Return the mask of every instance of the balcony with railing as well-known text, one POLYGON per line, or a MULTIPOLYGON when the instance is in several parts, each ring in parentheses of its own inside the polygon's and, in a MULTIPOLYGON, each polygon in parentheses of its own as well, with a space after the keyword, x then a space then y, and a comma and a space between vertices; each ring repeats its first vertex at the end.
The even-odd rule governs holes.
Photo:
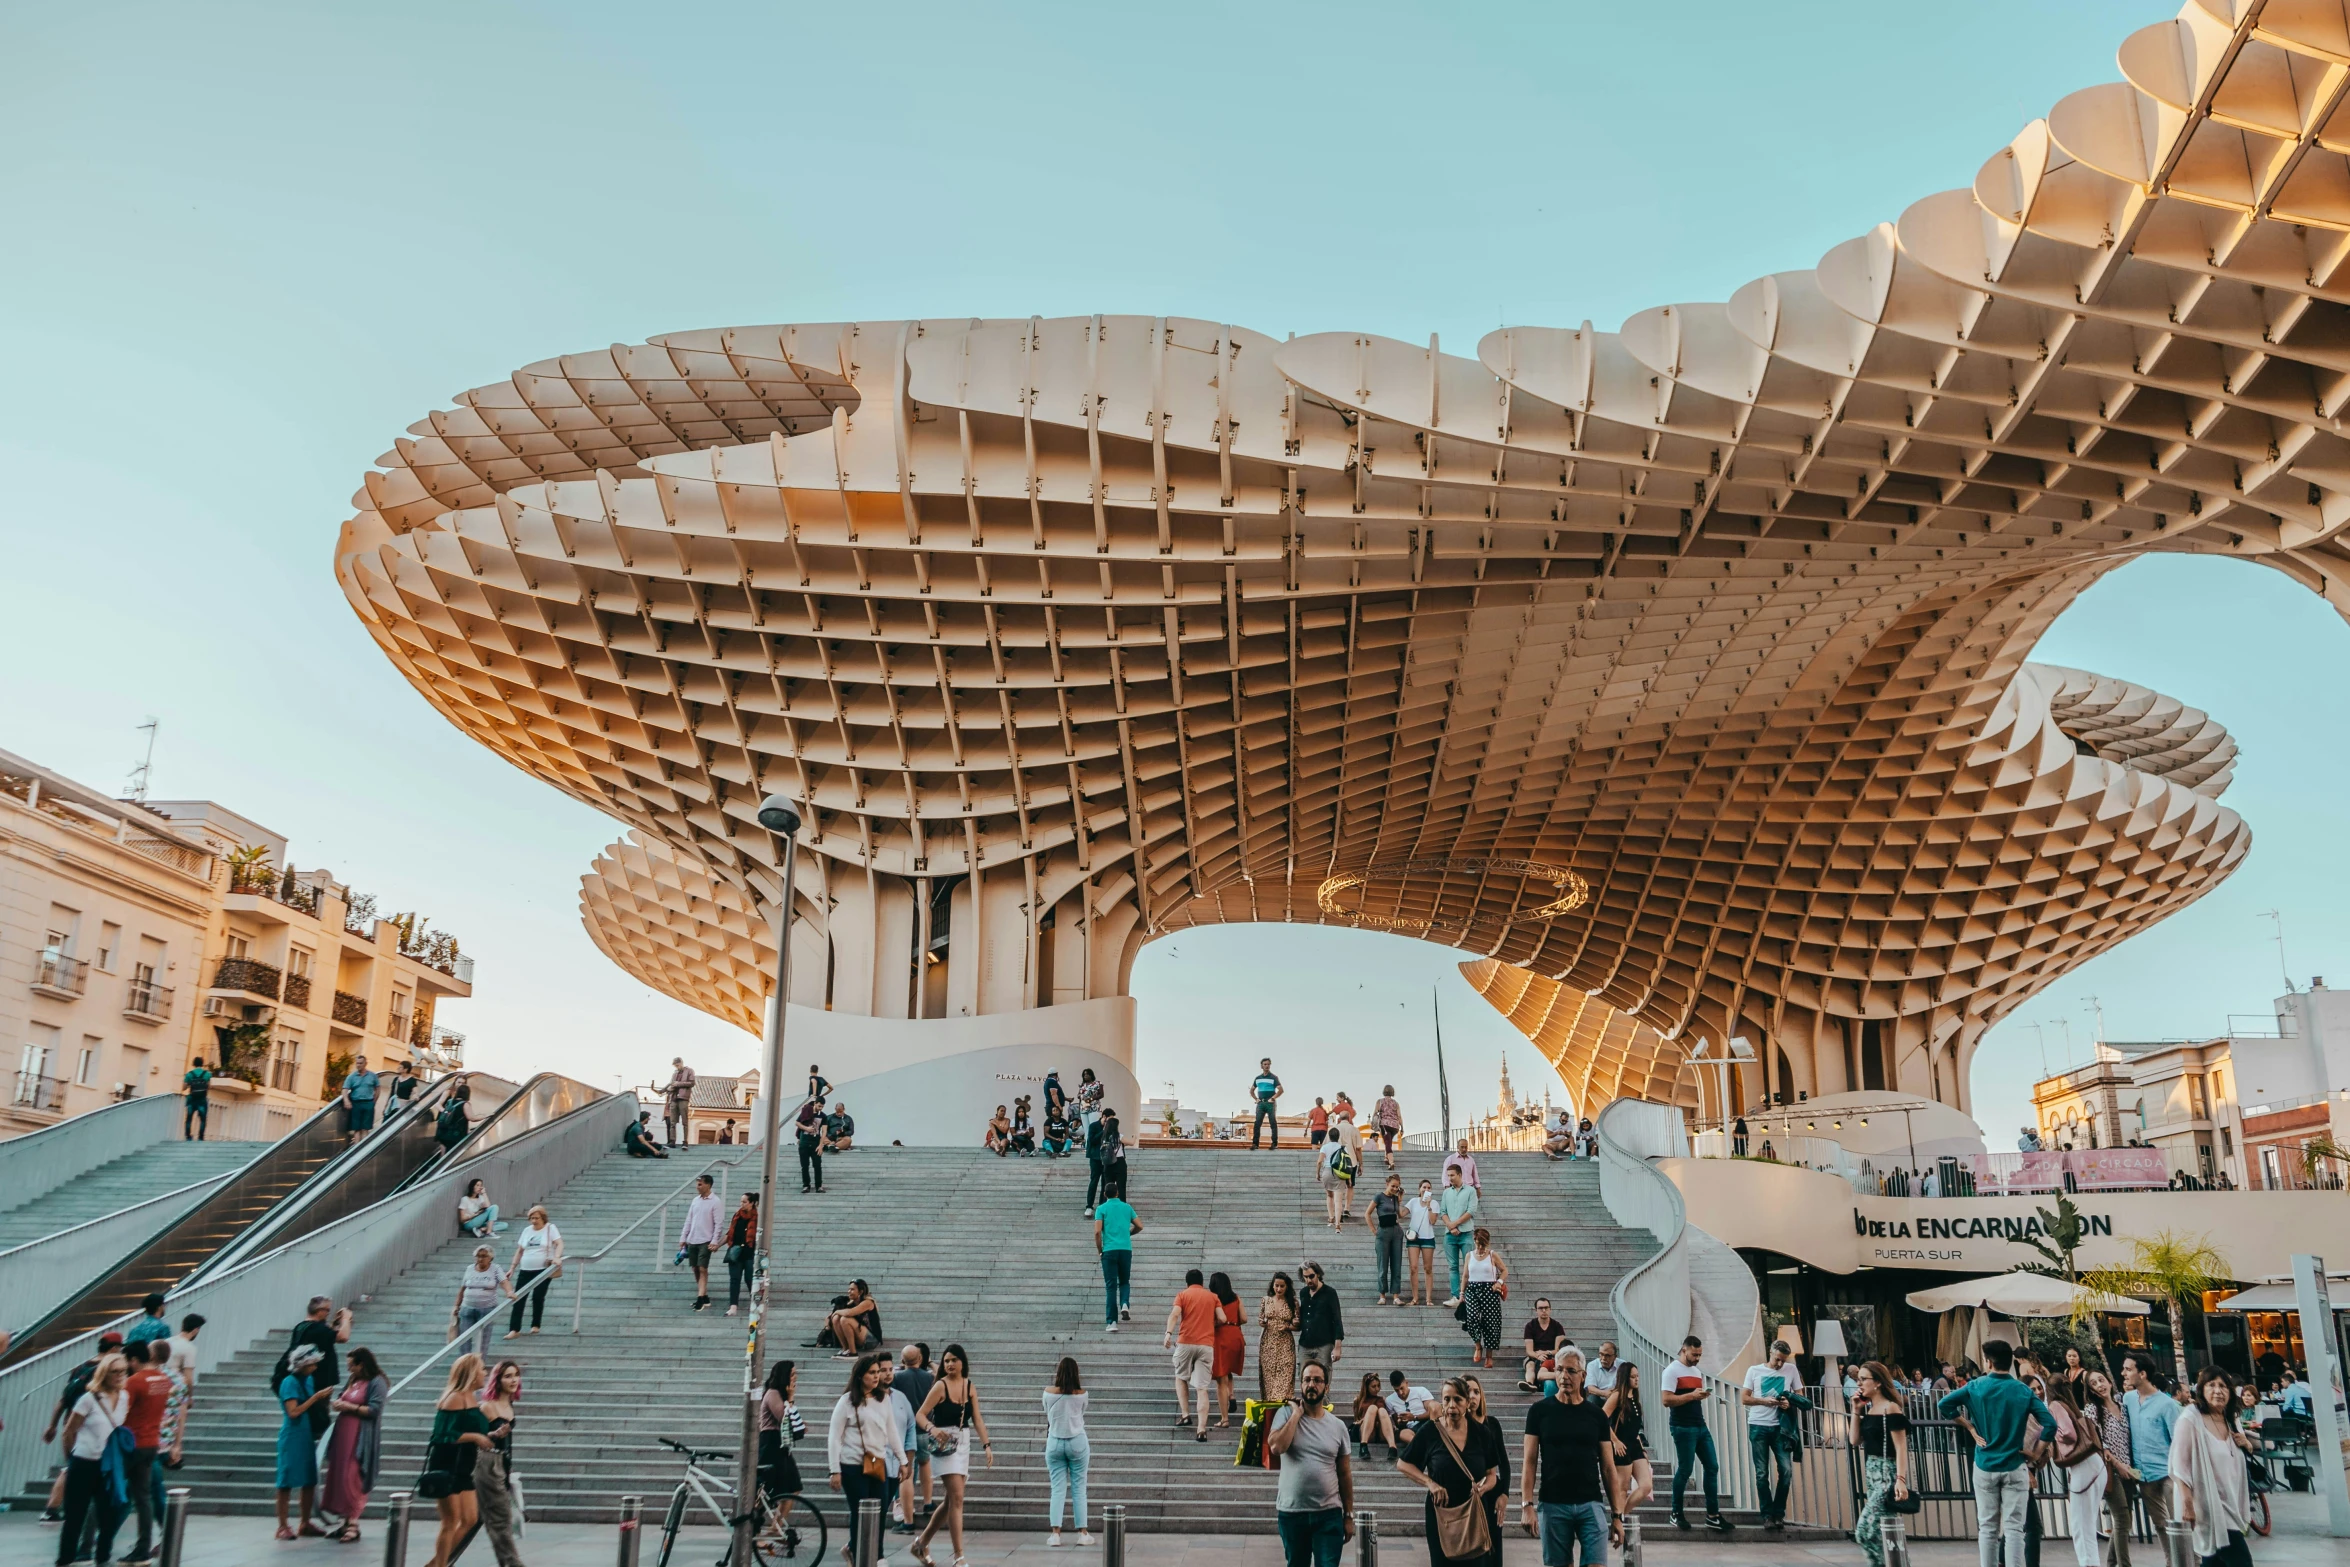
POLYGON ((229 957, 221 960, 215 973, 212 989, 217 992, 231 992, 272 1002, 280 1000, 283 987, 283 973, 277 966, 246 957, 229 957))
POLYGON ((65 1083, 63 1079, 21 1067, 15 1075, 12 1105, 19 1110, 54 1113, 63 1110, 65 1083))
POLYGON ((37 992, 60 999, 79 999, 86 991, 88 964, 55 949, 46 949, 39 954, 31 987, 37 992))
POLYGON ((284 983, 283 998, 286 1006, 306 1010, 310 1004, 312 985, 310 976, 301 974, 287 974, 284 983))
POLYGON ((339 990, 334 993, 331 1015, 334 1023, 363 1033, 367 1027, 368 1005, 363 997, 339 990))
POLYGON ((167 1020, 171 1012, 174 992, 172 988, 146 980, 132 979, 126 989, 124 1016, 134 1022, 159 1023, 167 1020))

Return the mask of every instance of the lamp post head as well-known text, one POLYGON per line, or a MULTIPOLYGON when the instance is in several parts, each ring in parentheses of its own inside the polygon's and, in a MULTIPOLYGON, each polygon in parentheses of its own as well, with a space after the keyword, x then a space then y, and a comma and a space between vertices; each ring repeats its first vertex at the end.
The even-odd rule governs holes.
POLYGON ((794 803, 783 794, 769 794, 762 800, 757 813, 758 822, 771 833, 788 836, 796 833, 801 823, 801 816, 794 803))

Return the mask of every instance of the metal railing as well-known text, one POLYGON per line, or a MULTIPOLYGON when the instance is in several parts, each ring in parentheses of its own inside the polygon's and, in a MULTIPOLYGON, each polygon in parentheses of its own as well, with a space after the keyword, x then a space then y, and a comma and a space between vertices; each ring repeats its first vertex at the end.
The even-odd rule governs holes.
POLYGON ((54 949, 46 949, 39 954, 32 983, 33 987, 60 996, 78 998, 85 993, 88 963, 54 949))
POLYGON ((140 1201, 101 1216, 0 1252, 0 1329, 12 1335, 20 1333, 75 1292, 87 1277, 119 1260, 123 1253, 233 1179, 234 1170, 140 1201))
POLYGON ((714 1193, 723 1210, 726 1197, 725 1172, 736 1169, 754 1150, 746 1145, 743 1151, 725 1159, 715 1159, 665 1195, 595 1252, 575 1259, 565 1257, 566 1266, 575 1260, 580 1264, 575 1280, 572 1333, 580 1333, 584 1307, 584 1289, 588 1266, 611 1258, 622 1243, 656 1216, 661 1220, 655 1231, 653 1268, 656 1273, 670 1261, 668 1214, 676 1203, 684 1201, 703 1173, 713 1175, 714 1193))
POLYGON ((263 996, 273 1001, 279 999, 282 988, 282 971, 273 965, 246 957, 230 957, 221 959, 215 971, 212 988, 263 996))
MULTIPOLYGON (((375 1291, 442 1248, 450 1236, 446 1220, 462 1184, 476 1174, 503 1189, 553 1192, 615 1147, 634 1108, 624 1096, 609 1096, 587 1110, 412 1187, 216 1276, 194 1281, 168 1292, 167 1314, 175 1320, 192 1309, 209 1319, 198 1350, 202 1371, 266 1337, 283 1335, 289 1304, 320 1293, 345 1302, 375 1291)), ((11 1494, 44 1475, 47 1446, 39 1440, 44 1421, 69 1370, 92 1353, 99 1332, 130 1320, 125 1312, 0 1370, 0 1492, 11 1494)))
POLYGON ((20 1068, 15 1075, 12 1103, 15 1108, 39 1112, 56 1112, 62 1110, 65 1084, 63 1079, 33 1070, 20 1068))
POLYGON ((1528 1123, 1455 1129, 1451 1141, 1446 1141, 1442 1132, 1408 1133, 1399 1140, 1404 1146, 1417 1149, 1452 1151, 1462 1139, 1467 1141, 1472 1152, 1531 1151, 1543 1149, 1550 1131, 1537 1121, 1528 1123))
POLYGON ((174 995, 174 988, 147 981, 133 979, 127 984, 123 1014, 134 1021, 159 1022, 166 1021, 171 1013, 174 995))

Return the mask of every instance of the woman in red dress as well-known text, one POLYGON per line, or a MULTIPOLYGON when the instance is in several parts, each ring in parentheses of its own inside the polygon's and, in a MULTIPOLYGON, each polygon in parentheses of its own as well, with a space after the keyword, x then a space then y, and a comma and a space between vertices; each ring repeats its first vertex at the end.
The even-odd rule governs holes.
POLYGON ((1233 1379, 1243 1371, 1246 1350, 1243 1309, 1226 1273, 1216 1272, 1208 1279, 1208 1288, 1217 1300, 1214 1334, 1212 1371, 1219 1399, 1219 1427, 1230 1427, 1233 1379))

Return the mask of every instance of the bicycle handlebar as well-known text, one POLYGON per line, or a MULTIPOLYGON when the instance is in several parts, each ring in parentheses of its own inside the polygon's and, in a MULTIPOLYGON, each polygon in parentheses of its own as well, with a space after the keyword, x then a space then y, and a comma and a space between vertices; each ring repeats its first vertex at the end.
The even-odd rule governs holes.
POLYGON ((656 1437, 657 1442, 661 1445, 686 1456, 689 1462, 698 1462, 703 1460, 724 1461, 739 1456, 734 1452, 726 1450, 696 1449, 667 1437, 656 1437))

